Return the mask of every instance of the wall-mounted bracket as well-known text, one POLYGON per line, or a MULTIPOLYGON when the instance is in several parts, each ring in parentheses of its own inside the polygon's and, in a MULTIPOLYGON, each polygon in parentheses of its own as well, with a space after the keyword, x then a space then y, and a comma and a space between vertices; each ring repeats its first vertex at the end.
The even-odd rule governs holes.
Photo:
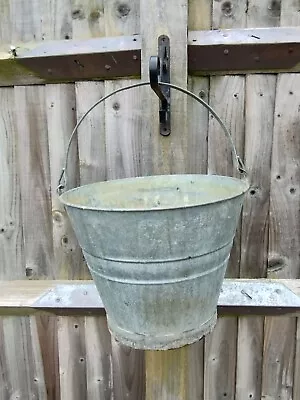
POLYGON ((165 35, 161 35, 158 39, 158 56, 151 56, 149 63, 149 71, 150 83, 151 87, 160 99, 159 117, 160 125, 160 134, 164 136, 170 135, 171 131, 170 106, 170 88, 159 84, 161 82, 170 83, 170 44, 169 37, 165 35))

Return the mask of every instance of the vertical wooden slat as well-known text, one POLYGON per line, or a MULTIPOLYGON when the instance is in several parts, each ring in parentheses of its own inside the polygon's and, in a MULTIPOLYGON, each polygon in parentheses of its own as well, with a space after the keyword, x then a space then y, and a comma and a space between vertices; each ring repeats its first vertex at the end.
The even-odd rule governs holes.
POLYGON ((19 150, 20 177, 21 187, 22 211, 24 234, 24 245, 26 265, 26 275, 32 277, 54 278, 52 269, 53 259, 51 210, 50 181, 48 142, 46 119, 45 98, 45 88, 41 86, 39 87, 24 87, 20 86, 15 88, 15 105, 18 115, 17 119, 19 150))
MULTIPOLYGON (((91 400, 108 400, 112 398, 112 366, 111 341, 107 326, 105 316, 95 317, 86 317, 76 321, 81 324, 81 335, 84 335, 84 342, 86 357, 86 399, 91 400)), ((106 179, 105 117, 104 112, 104 105, 100 105, 87 116, 78 130, 78 143, 80 166, 80 184, 86 184, 106 179)), ((102 0, 97 0, 83 3, 76 0, 72 0, 72 18, 73 38, 78 39, 103 36, 105 34, 104 5, 102 0)), ((77 82, 75 86, 76 94, 76 107, 77 121, 92 104, 104 95, 104 82, 77 82)), ((64 354, 72 360, 73 368, 79 367, 70 347, 70 354, 64 354)), ((85 275, 89 276, 85 265, 81 265, 85 275)), ((75 387, 81 383, 72 381, 75 387)))
MULTIPOLYGON (((188 168, 187 173, 207 173, 207 155, 208 127, 209 115, 207 110, 192 99, 188 98, 188 153, 187 160, 188 168)), ((188 30, 200 30, 211 29, 211 19, 212 5, 210 0, 199 1, 193 0, 189 2, 188 15, 188 30)), ((209 77, 189 77, 189 90, 202 98, 207 102, 209 102, 209 77)))
MULTIPOLYGON (((252 186, 246 196, 243 210, 240 275, 243 278, 260 278, 266 276, 268 244, 268 235, 271 155, 272 145, 276 79, 275 75, 256 75, 247 76, 246 80, 245 139, 245 162, 249 172, 249 179, 252 186)), ((239 317, 238 322, 238 334, 236 392, 236 400, 241 400, 245 398, 250 398, 257 400, 261 398, 262 363, 263 351, 264 317, 239 317)), ((247 21, 247 27, 259 27, 280 25, 280 13, 274 11, 275 3, 268 0, 250 0, 248 4, 247 21)))
POLYGON ((70 13, 71 11, 73 34, 73 38, 82 39, 103 36, 104 28, 104 11, 103 0, 91 0, 87 1, 73 0, 68 0, 71 2, 70 13))
MULTIPOLYGON (((159 100, 147 87, 143 92, 143 103, 144 117, 142 122, 143 146, 143 160, 145 148, 149 153, 151 162, 145 161, 150 172, 159 174, 174 173, 183 173, 188 170, 187 151, 188 142, 187 129, 187 97, 172 90, 171 95, 172 108, 171 113, 171 136, 163 137, 159 134, 158 111, 159 100)), ((148 1, 141 0, 140 4, 141 10, 142 58, 142 80, 149 80, 148 69, 149 56, 157 54, 157 40, 160 34, 167 34, 170 38, 171 82, 186 87, 187 83, 187 59, 186 54, 187 32, 187 1, 179 0, 168 2, 168 6, 156 0, 148 1)), ((187 359, 191 356, 189 352, 191 348, 188 346, 181 349, 164 352, 146 352, 146 399, 190 399, 188 391, 189 376, 187 359)), ((201 362, 201 357, 195 357, 194 362, 201 362)))
MULTIPOLYGON (((298 74, 279 74, 276 93, 276 101, 274 117, 274 133, 272 153, 270 208, 269 239, 269 255, 267 277, 290 278, 299 278, 300 242, 300 232, 299 223, 300 217, 299 162, 300 142, 297 128, 299 121, 300 82, 298 74)), ((300 390, 297 386, 300 377, 296 375, 295 354, 299 350, 294 346, 299 344, 295 341, 296 323, 295 318, 265 318, 265 334, 262 394, 268 398, 297 399, 296 393, 300 390), (295 384, 295 392, 293 392, 293 384, 295 384)), ((299 8, 297 2, 290 0, 281 1, 281 26, 299 25, 299 8)))
MULTIPOLYGON (((171 91, 171 100, 172 104, 171 117, 171 135, 168 137, 164 137, 159 134, 159 127, 158 112, 159 102, 157 96, 147 89, 143 90, 144 95, 142 103, 144 114, 142 129, 144 150, 143 151, 143 160, 146 157, 144 153, 147 149, 148 154, 147 165, 153 173, 163 174, 174 173, 185 173, 188 167, 187 158, 187 97, 184 95, 175 91, 171 91)), ((170 43, 171 79, 172 83, 181 86, 186 87, 187 83, 187 57, 186 52, 187 30, 187 1, 179 0, 168 2, 167 6, 163 3, 156 0, 143 0, 140 2, 141 8, 142 59, 142 80, 149 80, 149 57, 152 55, 157 55, 157 40, 160 34, 167 34, 170 38, 170 43)))
MULTIPOLYGON (((246 127, 245 160, 248 169, 251 186, 245 200, 243 213, 242 248, 241 257, 241 277, 254 278, 264 277, 266 272, 268 240, 268 227, 271 155, 273 128, 273 120, 275 93, 276 76, 269 76, 254 75, 246 77, 246 127)), ((238 344, 236 399, 242 399, 251 395, 254 400, 260 399, 261 387, 263 338, 263 317, 239 317, 238 344), (248 359, 245 365, 244 359, 248 359)))
MULTIPOLYGON (((55 278, 68 279, 79 278, 83 275, 81 271, 82 263, 82 258, 75 235, 71 227, 68 217, 64 208, 60 201, 56 192, 58 181, 64 162, 66 146, 71 132, 75 123, 75 96, 74 85, 47 85, 46 90, 47 118, 51 174, 52 202, 53 238, 55 261, 53 270, 55 278)), ((70 161, 68 164, 68 182, 69 188, 75 187, 78 180, 78 168, 76 168, 77 158, 77 140, 75 140, 70 153, 70 161)), ((43 318, 45 319, 39 323, 41 341, 43 337, 43 329, 52 325, 52 329, 57 329, 56 320, 43 318)), ((57 343, 57 337, 52 344, 56 350, 60 352, 60 362, 65 354, 65 342, 68 338, 63 339, 60 335, 61 342, 57 343)), ((74 375, 69 373, 61 376, 62 394, 67 381, 74 375)), ((44 353, 46 357, 50 357, 48 353, 51 347, 45 343, 44 353)), ((52 370, 58 367, 54 359, 53 360, 52 370)), ((81 380, 76 381, 77 384, 81 383, 85 376, 80 376, 81 380)), ((44 335, 48 332, 44 330, 44 335)), ((64 322, 67 324, 66 317, 64 322)), ((49 369, 48 374, 52 373, 49 369)))
POLYGON ((86 367, 86 354, 84 334, 84 323, 83 318, 69 317, 67 318, 60 318, 58 324, 58 340, 60 348, 59 351, 59 365, 61 381, 61 400, 87 400, 86 367))
MULTIPOLYGON (((144 135, 141 129, 142 108, 140 102, 140 89, 132 89, 110 98, 105 105, 105 122, 106 138, 107 160, 107 175, 109 179, 121 178, 140 175, 141 174, 140 163, 140 154, 139 147, 144 135)), ((106 36, 127 35, 132 35, 139 32, 139 2, 136 0, 129 2, 112 2, 108 0, 104 0, 105 24, 105 30, 106 36)), ((134 83, 134 80, 124 80, 120 81, 105 81, 105 93, 107 94, 119 88, 134 83)))
MULTIPOLYGON (((227 317, 218 320, 215 330, 205 340, 205 360, 204 397, 211 400, 223 398, 234 399, 235 393, 236 365, 237 339, 237 318, 227 317)), ((210 93, 209 97, 211 106, 217 111, 228 127, 232 135, 238 154, 243 158, 244 148, 244 100, 245 78, 240 76, 225 76, 223 77, 211 77, 210 82, 210 93)), ((237 172, 233 169, 229 147, 223 133, 216 120, 211 116, 209 120, 208 151, 208 169, 209 173, 238 176, 237 172)), ((247 1, 234 0, 226 2, 213 2, 212 28, 230 28, 245 27, 246 19, 247 1)), ((227 277, 239 277, 241 228, 239 224, 236 234, 227 271, 227 277)))
MULTIPOLYGON (((1 266, 0 275, 1 279, 22 279, 25 275, 22 229, 22 218, 20 204, 20 193, 18 163, 16 121, 14 110, 14 94, 13 89, 6 88, 1 90, 0 105, 0 129, 1 155, 0 159, 1 165, 0 216, 0 260, 1 266)), ((30 337, 26 337, 29 323, 28 318, 5 317, 1 319, 1 363, 0 368, 1 392, 1 398, 5 399, 17 394, 21 397, 29 397, 35 392, 33 377, 35 366, 29 357, 30 351, 30 337), (27 365, 32 369, 26 374, 27 365), (20 359, 24 360, 23 364, 16 362, 20 359)))
MULTIPOLYGON (((97 399, 109 400, 113 399, 112 359, 111 341, 106 322, 105 316, 96 318, 90 317, 85 317, 85 337, 86 359, 87 391, 87 399, 90 400, 99 400, 97 399)), ((137 374, 137 379, 139 379, 139 375, 137 374)))
POLYGON ((112 352, 113 374, 113 400, 134 399, 138 399, 145 400, 145 366, 144 353, 125 346, 120 345, 112 336, 112 352))
MULTIPOLYGON (((297 74, 281 75, 278 78, 274 119, 274 135, 272 153, 271 186, 269 244, 268 278, 299 278, 299 261, 300 231, 299 227, 300 213, 299 207, 300 201, 299 168, 297 160, 299 156, 300 144, 297 127, 299 123, 300 78, 297 74)), ((263 395, 289 399, 293 398, 292 390, 294 367, 295 335, 295 318, 266 318, 265 328, 266 332, 264 349, 263 384, 263 395), (278 332, 282 332, 279 338, 278 332)))
POLYGON ((22 227, 20 203, 20 185, 18 171, 16 125, 16 120, 14 110, 14 93, 12 88, 3 88, 0 92, 0 146, 1 150, 0 165, 1 174, 0 178, 0 275, 1 279, 19 279, 24 277, 24 265, 22 253, 23 248, 22 233, 22 227), (12 271, 8 271, 8 264, 14 267, 12 271))
MULTIPOLYGON (((56 191, 61 171, 64 165, 66 149, 70 134, 75 124, 75 92, 73 83, 64 85, 47 85, 46 101, 47 107, 47 119, 51 172, 52 204, 53 232, 53 239, 55 254, 55 263, 53 269, 54 277, 62 279, 66 279, 79 278, 84 276, 81 270, 81 255, 75 235, 71 227, 68 217, 56 191)), ((69 189, 79 184, 78 174, 77 141, 75 137, 70 153, 67 171, 67 183, 69 189)))
MULTIPOLYGON (((80 165, 80 184, 86 184, 106 180, 107 173, 106 170, 106 156, 105 133, 105 120, 104 109, 105 105, 101 104, 89 114, 86 116, 78 130, 78 142, 80 165)), ((76 92, 76 106, 77 120, 83 115, 92 104, 104 96, 104 82, 79 82, 75 84, 76 92)))
MULTIPOLYGON (((187 173, 207 173, 207 145, 209 116, 208 111, 193 100, 188 98, 188 107, 187 166, 187 173)), ((187 399, 193 399, 204 400, 204 338, 197 343, 188 346, 186 378, 188 382, 187 389, 187 399)), ((211 20, 212 4, 211 0, 197 1, 189 1, 188 14, 188 30, 202 30, 211 28, 211 20)), ((198 95, 206 101, 209 101, 209 77, 189 77, 189 90, 198 95)))
MULTIPOLYGON (((142 111, 139 101, 139 92, 137 90, 124 92, 112 98, 107 101, 104 108, 105 112, 105 126, 107 161, 107 178, 110 179, 141 175, 140 162, 140 154, 139 149, 143 134, 139 128, 142 111)), ((144 352, 129 349, 119 344, 112 338, 112 355, 114 396, 115 400, 120 400, 124 398, 138 398, 142 400, 144 397, 144 352)), ((140 28, 139 11, 139 2, 136 0, 128 2, 112 2, 108 0, 104 0, 105 30, 106 36, 127 35, 132 35, 138 33, 140 28)), ((105 81, 105 92, 106 94, 118 88, 134 83, 136 81, 130 80, 124 80, 120 81, 105 81)))
POLYGON ((294 399, 300 398, 300 384, 299 380, 300 372, 300 319, 298 316, 297 321, 297 328, 296 339, 295 358, 294 378, 293 384, 294 388, 293 389, 293 393, 294 399))

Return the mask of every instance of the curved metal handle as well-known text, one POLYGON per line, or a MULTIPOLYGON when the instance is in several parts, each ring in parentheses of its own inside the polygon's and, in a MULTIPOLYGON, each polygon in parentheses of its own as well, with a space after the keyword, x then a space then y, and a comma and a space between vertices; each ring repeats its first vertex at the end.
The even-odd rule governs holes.
MULTIPOLYGON (((247 172, 244 163, 238 155, 231 136, 227 128, 221 119, 211 106, 202 99, 193 93, 179 86, 169 83, 164 83, 160 82, 159 85, 166 86, 172 88, 181 92, 191 97, 197 101, 210 111, 210 112, 216 119, 219 123, 229 141, 230 146, 232 155, 233 163, 236 168, 238 172, 245 176, 247 175, 247 172)), ((126 90, 138 87, 150 85, 150 82, 140 82, 135 84, 120 88, 108 94, 100 99, 91 106, 82 116, 78 121, 74 128, 72 132, 67 146, 65 159, 64 166, 61 173, 59 178, 57 191, 60 195, 67 185, 67 165, 70 148, 73 138, 78 128, 81 124, 84 119, 95 107, 105 101, 105 100, 118 93, 126 90), (64 177, 64 184, 61 183, 64 177)))

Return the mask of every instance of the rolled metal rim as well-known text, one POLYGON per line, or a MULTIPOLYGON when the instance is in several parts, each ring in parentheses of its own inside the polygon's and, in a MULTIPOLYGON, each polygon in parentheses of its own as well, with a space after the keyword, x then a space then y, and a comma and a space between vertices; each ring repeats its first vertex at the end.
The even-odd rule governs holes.
POLYGON ((78 209, 85 210, 109 212, 134 212, 161 211, 181 209, 188 209, 196 207, 202 207, 227 201, 242 195, 249 189, 249 184, 247 180, 241 180, 237 178, 227 176, 198 174, 176 174, 172 175, 157 175, 117 179, 92 183, 76 187, 61 194, 60 200, 64 205, 78 209), (222 198, 208 201, 203 203, 194 203, 182 205, 172 205, 157 207, 141 207, 137 208, 100 206, 94 206, 79 204, 63 198, 70 196, 76 191, 80 191, 85 188, 98 185, 103 186, 103 190, 109 184, 113 182, 117 183, 120 182, 137 182, 140 180, 154 179, 163 177, 167 178, 185 178, 189 179, 203 177, 209 177, 213 179, 216 178, 223 178, 229 181, 235 182, 239 187, 239 192, 235 191, 232 195, 228 195, 222 198))

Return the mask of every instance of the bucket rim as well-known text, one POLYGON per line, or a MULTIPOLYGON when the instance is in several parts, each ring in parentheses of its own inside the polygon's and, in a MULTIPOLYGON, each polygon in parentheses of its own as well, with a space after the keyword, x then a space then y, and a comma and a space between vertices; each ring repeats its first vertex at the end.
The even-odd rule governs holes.
POLYGON ((163 174, 159 175, 152 175, 132 177, 123 178, 92 182, 84 185, 80 185, 66 191, 59 195, 59 199, 65 206, 77 209, 93 211, 114 212, 143 212, 164 211, 182 209, 186 209, 220 203, 242 196, 249 190, 250 186, 248 179, 241 179, 225 175, 213 174, 163 174), (105 185, 107 183, 122 182, 152 178, 163 177, 161 176, 174 178, 179 177, 209 177, 224 178, 238 183, 242 186, 244 186, 243 190, 239 193, 225 198, 201 204, 192 204, 179 206, 145 207, 134 208, 116 207, 96 207, 77 204, 64 200, 63 197, 81 188, 99 184, 105 185))

